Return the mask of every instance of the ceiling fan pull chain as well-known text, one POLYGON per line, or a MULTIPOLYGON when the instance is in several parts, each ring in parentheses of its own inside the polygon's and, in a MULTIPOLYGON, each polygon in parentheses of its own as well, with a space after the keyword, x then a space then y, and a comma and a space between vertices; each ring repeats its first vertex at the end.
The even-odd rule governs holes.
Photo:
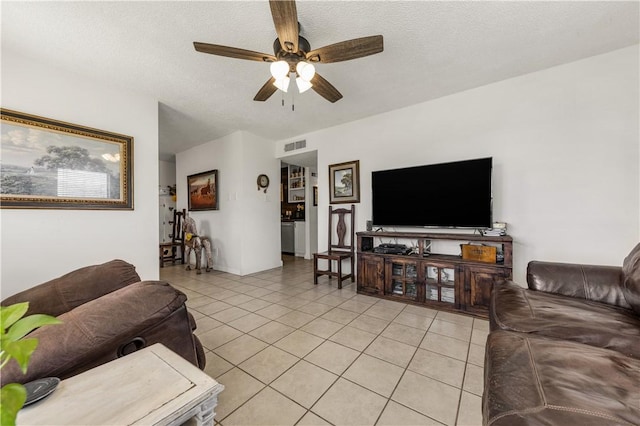
POLYGON ((292 102, 292 111, 295 111, 295 104, 294 93, 292 90, 291 94, 292 102))

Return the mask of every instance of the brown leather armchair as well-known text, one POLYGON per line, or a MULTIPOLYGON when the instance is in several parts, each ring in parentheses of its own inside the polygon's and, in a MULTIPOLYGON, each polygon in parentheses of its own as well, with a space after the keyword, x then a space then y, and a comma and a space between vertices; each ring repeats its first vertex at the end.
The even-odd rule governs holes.
POLYGON ((42 377, 54 376, 62 379, 67 378, 152 344, 161 343, 203 370, 205 365, 205 355, 201 344, 193 333, 196 323, 185 307, 186 296, 166 282, 158 281, 141 281, 133 265, 121 260, 114 260, 103 264, 85 267, 7 298, 0 303, 4 306, 26 301, 30 303, 28 314, 41 313, 58 317, 63 324, 41 327, 28 335, 39 339, 39 345, 30 360, 27 373, 23 375, 14 359, 2 368, 1 384, 14 382, 23 383, 42 377))
POLYGON ((490 308, 490 333, 487 342, 485 360, 485 388, 483 396, 483 416, 485 425, 505 425, 576 424, 585 425, 640 424, 640 302, 640 243, 625 259, 621 267, 569 264, 533 261, 528 264, 528 290, 507 281, 494 286, 490 308))

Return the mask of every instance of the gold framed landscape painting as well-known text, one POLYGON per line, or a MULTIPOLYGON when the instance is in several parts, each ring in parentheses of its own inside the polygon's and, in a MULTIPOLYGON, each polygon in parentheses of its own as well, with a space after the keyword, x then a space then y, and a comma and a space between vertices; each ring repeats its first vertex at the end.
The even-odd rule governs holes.
POLYGON ((329 165, 329 177, 330 199, 330 204, 351 203, 360 203, 359 160, 341 163, 329 165))
POLYGON ((0 207, 5 208, 93 209, 133 209, 133 178, 132 171, 133 137, 59 121, 2 108, 0 112, 1 116, 0 175, 0 207))

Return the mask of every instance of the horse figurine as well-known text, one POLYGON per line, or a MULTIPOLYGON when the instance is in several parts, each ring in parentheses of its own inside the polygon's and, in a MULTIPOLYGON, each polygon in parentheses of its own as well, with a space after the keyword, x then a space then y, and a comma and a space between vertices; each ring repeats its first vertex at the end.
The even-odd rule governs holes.
POLYGON ((190 261, 190 256, 192 249, 195 253, 196 261, 196 268, 197 274, 201 274, 201 263, 202 249, 205 248, 206 258, 207 256, 205 269, 208 273, 212 268, 213 263, 212 256, 211 242, 209 237, 201 236, 197 235, 196 223, 194 219, 190 217, 185 217, 183 224, 184 239, 185 247, 185 256, 187 263, 186 270, 191 270, 190 261))

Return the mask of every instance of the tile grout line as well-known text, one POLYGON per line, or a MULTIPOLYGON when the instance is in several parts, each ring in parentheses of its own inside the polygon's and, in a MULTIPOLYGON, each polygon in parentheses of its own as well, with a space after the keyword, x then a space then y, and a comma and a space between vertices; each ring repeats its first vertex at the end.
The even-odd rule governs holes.
MULTIPOLYGON (((352 350, 358 351, 358 350, 335 341, 329 339, 341 331, 350 324, 357 319, 357 317, 349 323, 345 325, 339 330, 335 332, 330 336, 328 338, 324 338, 305 331, 300 329, 309 323, 305 324, 277 340, 272 343, 263 340, 257 337, 253 336, 249 334, 250 332, 246 333, 241 330, 235 329, 244 334, 245 334, 267 344, 290 354, 290 355, 298 357, 297 355, 289 352, 284 349, 279 348, 274 344, 284 339, 290 335, 297 330, 307 333, 319 338, 324 339, 324 342, 315 347, 315 348, 305 355, 305 357, 308 355, 320 346, 327 341, 331 342, 352 350)), ((425 332, 425 333, 416 347, 416 349, 413 354, 409 362, 405 368, 407 370, 411 362, 415 357, 419 349, 422 349, 431 353, 451 359, 455 361, 463 362, 460 359, 452 357, 448 355, 439 353, 440 352, 435 352, 429 349, 423 348, 421 347, 422 343, 426 337, 430 330, 429 330, 434 321, 432 321, 430 325, 425 332)), ((366 349, 379 337, 383 337, 409 346, 413 346, 415 345, 410 345, 404 342, 399 341, 395 339, 387 337, 382 335, 384 332, 390 325, 395 324, 392 319, 391 322, 380 332, 376 336, 363 350, 359 351, 360 355, 355 360, 359 359, 362 354, 364 354, 385 362, 390 362, 386 360, 371 354, 365 354, 366 349)), ((446 337, 454 339, 468 344, 464 364, 465 362, 465 370, 463 374, 463 378, 460 389, 462 391, 464 391, 464 378, 466 375, 470 345, 473 344, 469 341, 464 341, 460 339, 453 338, 453 337, 433 332, 435 334, 446 337)), ((223 359, 231 364, 235 366, 232 362, 221 355, 215 352, 215 350, 242 337, 242 335, 236 337, 213 349, 206 348, 223 359)), ((449 386, 456 387, 448 383, 433 377, 427 376, 421 373, 411 370, 410 371, 412 372, 444 384, 449 386)), ((311 363, 333 374, 335 374, 321 366, 311 363)), ((266 349, 266 347, 258 352, 247 359, 249 359, 266 349)), ((234 327, 227 324, 229 323, 222 323, 222 325, 226 325, 232 328, 234 327)), ((398 313, 394 319, 401 314, 404 309, 398 313)), ((271 322, 277 322, 277 318, 276 320, 271 320, 271 322)), ((395 365, 399 367, 397 364, 391 363, 391 365, 395 365)), ((354 363, 352 362, 347 369, 354 363)), ((376 393, 374 390, 368 389, 376 393)), ((290 326, 286 324, 278 323, 285 325, 290 326)), ((345 378, 346 381, 350 379, 345 378)), ((255 329, 261 328, 260 326, 255 329)), ((434 318, 431 320, 435 320, 435 316, 434 318)), ((404 377, 404 371, 402 375, 404 377)), ((335 324, 340 324, 339 322, 335 324)), ((312 322, 312 320, 308 322, 312 322)), ((243 362, 245 361, 247 360, 243 360, 243 362)), ((258 380, 260 379, 255 378, 258 380)), ((318 317, 316 318, 322 318, 318 317)), ((304 358, 299 359, 305 359, 304 358)), ((365 313, 361 314, 362 315, 365 313)), ((329 321, 331 320, 326 320, 329 321)), ((459 325, 461 324, 456 324, 459 325)), ((411 326, 406 326, 409 327, 411 326)), ((363 331, 365 330, 360 330, 363 331)))
MULTIPOLYGON (((410 360, 409 360, 392 391, 386 404, 385 405, 385 410, 386 407, 392 399, 393 396, 406 373, 417 352, 425 338, 433 322, 433 319, 430 324, 413 354, 410 360)), ((384 411, 384 408, 376 421, 377 424, 384 411)), ((431 420, 438 421, 429 416, 426 416, 431 420)), ((424 416, 425 416, 423 413, 419 413, 424 416)), ((394 402, 398 403, 397 401, 393 400, 394 402)), ((414 411, 418 412, 415 409, 414 411)), ((404 406, 404 404, 400 404, 404 406)))
MULTIPOLYGON (((188 291, 212 299, 211 302, 202 304, 199 307, 205 306, 217 302, 227 303, 223 301, 232 298, 236 296, 243 295, 252 299, 242 303, 236 304, 231 304, 223 310, 208 314, 201 313, 196 307, 189 307, 204 317, 209 318, 220 323, 219 325, 202 333, 207 333, 225 325, 242 334, 224 343, 213 349, 205 348, 208 352, 220 358, 229 364, 231 368, 225 372, 221 373, 218 377, 227 373, 234 368, 247 375, 262 385, 261 389, 255 394, 250 397, 234 410, 225 416, 226 419, 254 398, 258 394, 268 388, 296 404, 305 410, 304 414, 294 423, 298 424, 309 412, 325 421, 327 421, 312 410, 313 408, 335 384, 338 380, 343 379, 350 383, 385 399, 385 403, 373 424, 376 424, 384 413, 399 385, 417 354, 419 349, 458 361, 462 361, 447 355, 441 354, 421 347, 436 319, 460 327, 469 328, 466 325, 456 321, 451 321, 450 318, 438 318, 439 311, 432 317, 428 317, 431 321, 426 329, 405 324, 399 322, 395 322, 400 314, 405 313, 423 317, 405 309, 414 305, 398 302, 402 307, 391 319, 376 317, 366 313, 373 307, 377 306, 384 309, 395 309, 390 308, 384 303, 387 299, 381 299, 375 300, 372 304, 370 299, 366 299, 361 303, 366 306, 366 310, 359 307, 355 310, 341 306, 349 302, 357 302, 359 294, 355 293, 348 293, 344 291, 345 289, 352 292, 356 290, 354 285, 350 285, 351 289, 343 288, 339 295, 335 294, 339 291, 333 288, 318 294, 318 298, 329 296, 342 299, 338 305, 319 302, 329 307, 328 311, 318 314, 302 311, 301 308, 317 301, 313 299, 308 299, 297 297, 302 293, 314 290, 308 288, 308 282, 304 276, 309 271, 300 268, 300 272, 293 274, 282 274, 274 276, 277 281, 260 278, 256 275, 256 279, 260 279, 264 281, 261 285, 254 285, 255 281, 248 282, 241 280, 234 280, 221 274, 211 274, 212 279, 219 279, 221 276, 224 281, 224 286, 216 287, 221 289, 221 293, 227 290, 236 294, 227 295, 221 300, 209 295, 202 293, 197 290, 204 290, 201 286, 195 284, 196 290, 184 286, 188 291), (345 374, 358 360, 363 359, 363 355, 367 355, 384 362, 390 362, 370 354, 365 354, 365 352, 380 336, 400 343, 414 347, 411 357, 403 369, 401 374, 389 396, 389 398, 365 386, 359 384, 345 377, 345 374), (243 369, 240 365, 271 347, 289 353, 291 353, 274 345, 289 336, 298 330, 322 340, 321 342, 308 352, 306 352, 302 358, 295 354, 290 354, 297 359, 293 364, 283 371, 276 377, 266 384, 243 369), (336 377, 323 393, 307 408, 273 388, 272 384, 289 371, 296 366, 299 365, 302 360, 324 371, 336 376, 336 377), (305 358, 326 342, 330 342, 358 353, 356 357, 338 374, 323 367, 307 360, 305 358), (236 364, 228 360, 215 352, 215 350, 236 340, 244 335, 248 335, 252 338, 256 339, 268 345, 247 358, 236 364), (304 287, 292 293, 276 291, 287 297, 281 300, 274 302, 246 294, 270 286, 277 284, 281 286, 286 286, 287 279, 285 275, 293 277, 300 281, 289 288, 304 287), (375 336, 368 344, 361 349, 354 348, 330 339, 339 333, 344 331, 346 327, 350 327, 356 330, 371 334, 375 336), (272 322, 275 322, 293 328, 293 331, 271 343, 265 341, 249 334, 253 331, 272 322), (279 316, 274 319, 268 318, 247 309, 240 308, 241 304, 248 303, 254 300, 261 300, 270 304, 262 309, 275 305, 289 309, 291 311, 279 316), (412 329, 423 331, 423 335, 417 345, 409 344, 392 336, 382 336, 393 325, 405 327, 412 329), (318 319, 322 319, 340 326, 337 330, 332 332, 327 337, 319 336, 311 332, 302 329, 318 319), (247 317, 252 313, 269 321, 246 332, 228 324, 234 321, 247 317), (385 321, 386 325, 378 332, 371 333, 370 329, 364 330, 353 325, 354 321, 363 316, 371 316, 371 317, 381 321, 385 321), (277 320, 293 312, 301 312, 314 318, 294 327, 289 324, 283 323, 277 320), (247 313, 228 322, 219 320, 211 316, 225 311, 233 307, 244 310, 247 313), (347 323, 338 322, 323 316, 336 309, 346 311, 356 316, 347 323), (293 301, 294 304, 303 301, 307 302, 292 308, 282 304, 292 299, 298 299, 293 301), (234 290, 230 282, 235 282, 241 285, 254 287, 234 290), (342 297, 347 294, 351 295, 348 297, 342 297)), ((434 331, 430 333, 440 336, 451 338, 466 343, 465 367, 459 391, 458 404, 456 412, 456 422, 458 421, 464 388, 464 381, 467 375, 471 347, 474 330, 481 332, 486 332, 479 327, 475 327, 476 318, 471 324, 471 335, 467 341, 445 334, 441 334, 434 331)), ((405 405, 394 400, 395 403, 411 411, 431 419, 432 418, 405 405)), ((423 376, 446 385, 451 386, 450 384, 427 376, 423 376)), ((183 273, 184 278, 189 279, 194 279, 183 273)), ((208 280, 198 280, 198 281, 206 284, 208 280)), ((283 268, 276 268, 270 271, 280 270, 283 268)), ((411 370, 414 373, 422 376, 422 374, 411 370)), ((264 295, 273 294, 276 290, 264 295)), ((215 422, 219 425, 223 422, 215 422)), ((397 364, 390 363, 392 366, 397 364)), ((210 277, 201 277, 208 279, 210 277)))

